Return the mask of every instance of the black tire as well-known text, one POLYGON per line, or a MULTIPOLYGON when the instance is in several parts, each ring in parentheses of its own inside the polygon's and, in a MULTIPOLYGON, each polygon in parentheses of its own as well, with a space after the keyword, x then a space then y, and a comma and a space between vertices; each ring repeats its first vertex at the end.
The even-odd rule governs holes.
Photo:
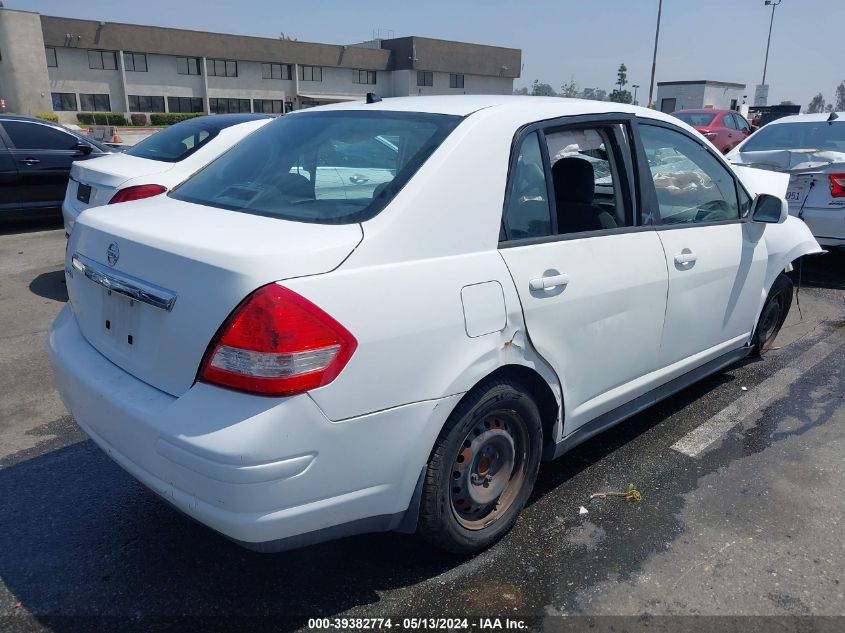
POLYGON ((753 335, 753 353, 759 356, 765 355, 773 346, 775 340, 789 312, 793 296, 793 282, 785 273, 781 273, 775 280, 766 299, 753 335))
POLYGON ((452 552, 465 554, 479 551, 493 544, 509 531, 531 494, 540 465, 542 445, 542 426, 540 412, 528 390, 518 383, 507 379, 491 379, 481 383, 463 399, 449 417, 436 441, 429 460, 422 492, 418 532, 432 544, 452 552))

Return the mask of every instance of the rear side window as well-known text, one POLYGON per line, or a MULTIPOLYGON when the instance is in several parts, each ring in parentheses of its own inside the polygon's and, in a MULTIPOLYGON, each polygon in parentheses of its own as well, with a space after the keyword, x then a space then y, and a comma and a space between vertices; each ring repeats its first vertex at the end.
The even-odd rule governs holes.
POLYGON ((172 126, 161 131, 136 144, 125 153, 136 157, 165 162, 178 162, 186 158, 215 138, 221 129, 220 125, 214 125, 213 120, 193 121, 189 120, 172 126))
POLYGON ((330 224, 355 223, 374 217, 396 194, 457 125, 462 117, 421 113, 370 111, 307 112, 286 116, 262 128, 214 161, 171 193, 174 198, 204 205, 289 220, 330 224))
POLYGON ((510 189, 503 219, 505 235, 501 238, 513 240, 548 236, 552 234, 550 207, 541 147, 537 132, 531 132, 523 140, 512 171, 510 189))
POLYGON ((39 150, 72 150, 79 141, 71 135, 50 126, 37 123, 32 123, 20 121, 4 121, 2 125, 16 149, 39 150))

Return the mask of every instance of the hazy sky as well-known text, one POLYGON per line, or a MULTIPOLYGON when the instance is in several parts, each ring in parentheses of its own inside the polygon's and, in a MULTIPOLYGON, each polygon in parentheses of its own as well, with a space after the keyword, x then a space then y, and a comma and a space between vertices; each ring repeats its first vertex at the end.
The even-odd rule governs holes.
MULTIPOLYGON (((375 28, 390 29, 398 36, 416 35, 521 48, 523 52, 523 71, 515 86, 529 85, 535 77, 557 89, 573 76, 578 86, 612 90, 620 62, 627 64, 630 84, 640 84, 638 99, 645 103, 648 89, 658 0, 489 0, 482 2, 427 0, 412 3, 405 0, 241 0, 233 3, 220 0, 6 0, 6 6, 51 15, 273 37, 282 32, 299 40, 332 43, 351 43, 370 39, 375 28)), ((707 79, 745 83, 751 104, 755 85, 761 81, 770 10, 762 0, 664 0, 656 81, 707 79)), ((845 52, 842 26, 845 21, 845 0, 784 0, 776 11, 769 64, 770 104, 788 100, 805 105, 819 90, 831 102, 836 86, 845 79, 845 52)))

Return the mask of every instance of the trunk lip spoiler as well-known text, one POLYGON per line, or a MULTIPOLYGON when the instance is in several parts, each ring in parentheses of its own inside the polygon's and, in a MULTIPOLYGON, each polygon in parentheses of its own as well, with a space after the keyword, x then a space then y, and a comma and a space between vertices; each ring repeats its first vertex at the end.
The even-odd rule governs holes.
POLYGON ((90 280, 108 290, 113 291, 150 306, 170 312, 174 305, 178 296, 175 292, 125 273, 116 271, 78 253, 73 253, 71 260, 72 267, 67 271, 72 278, 74 269, 82 273, 90 280))

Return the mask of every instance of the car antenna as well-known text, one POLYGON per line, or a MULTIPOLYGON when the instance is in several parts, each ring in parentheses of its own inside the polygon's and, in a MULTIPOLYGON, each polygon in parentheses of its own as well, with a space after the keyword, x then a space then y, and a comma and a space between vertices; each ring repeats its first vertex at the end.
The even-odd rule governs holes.
POLYGON ((831 123, 839 118, 838 114, 834 111, 832 111, 829 116, 827 120, 827 121, 830 125, 831 123))
POLYGON ((366 103, 369 104, 380 102, 382 101, 382 98, 378 95, 377 94, 372 92, 368 92, 366 95, 366 103))

